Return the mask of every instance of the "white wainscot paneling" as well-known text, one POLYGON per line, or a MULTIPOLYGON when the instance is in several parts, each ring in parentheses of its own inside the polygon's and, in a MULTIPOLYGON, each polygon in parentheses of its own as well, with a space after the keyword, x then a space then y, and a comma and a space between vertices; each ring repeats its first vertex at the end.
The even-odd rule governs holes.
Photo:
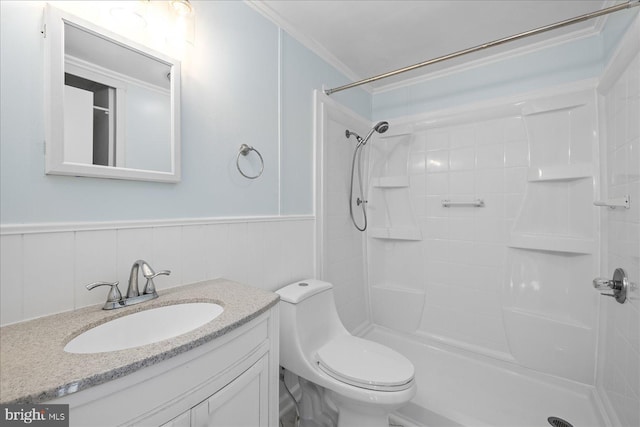
POLYGON ((73 285, 74 265, 74 232, 69 232, 57 233, 33 234, 24 236, 23 281, 23 302, 24 306, 23 315, 25 319, 33 318, 49 314, 70 310, 74 307, 73 297, 74 293, 73 285))
MULTIPOLYGON (((137 259, 145 259, 156 271, 171 270, 171 275, 158 277, 155 282, 160 293, 165 289, 207 279, 223 277, 265 289, 275 290, 293 281, 316 276, 315 265, 315 217, 266 217, 262 218, 244 218, 174 221, 163 224, 156 222, 150 223, 122 224, 118 223, 43 225, 16 230, 17 227, 5 227, 1 236, 0 295, 0 324, 4 325, 28 319, 102 303, 106 300, 106 290, 99 288, 89 293, 84 285, 96 281, 119 281, 121 293, 126 294, 131 266, 137 259)), ((140 291, 145 280, 139 279, 140 291)))
POLYGON ((218 231, 218 225, 195 225, 182 227, 182 249, 181 256, 182 278, 186 284, 206 279, 212 265, 218 265, 219 258, 214 257, 211 248, 215 248, 222 244, 226 246, 227 241, 226 234, 226 225, 221 228, 222 236, 213 233, 212 231, 218 231))
MULTIPOLYGON (((106 299, 107 288, 100 287, 88 292, 84 285, 98 281, 112 282, 116 280, 118 268, 116 256, 117 230, 97 230, 75 232, 75 263, 73 287, 75 296, 74 307, 80 307, 94 304, 103 303, 106 299)), ((127 283, 120 282, 121 291, 126 292, 127 283)))
POLYGON ((245 262, 248 249, 247 234, 247 223, 235 223, 229 225, 228 252, 231 254, 237 254, 237 256, 233 256, 227 259, 227 262, 225 276, 232 280, 243 282, 247 282, 247 272, 257 267, 245 262))
POLYGON ((290 221, 292 222, 280 225, 282 233, 281 240, 282 244, 281 249, 282 250, 280 263, 283 270, 283 274, 289 282, 302 278, 311 277, 313 272, 313 259, 308 256, 314 252, 315 243, 313 237, 313 229, 306 223, 299 221, 290 221))
POLYGON ((154 268, 161 270, 171 270, 171 276, 162 276, 162 284, 164 288, 174 287, 188 282, 183 281, 182 276, 183 269, 180 255, 182 246, 182 227, 178 226, 171 226, 167 227, 153 227, 153 252, 154 268))
POLYGON ((0 283, 3 283, 0 287, 0 324, 5 324, 17 322, 23 318, 23 239, 22 235, 0 236, 0 283))
MULTIPOLYGON (((141 228, 121 229, 117 230, 117 244, 116 248, 117 258, 117 279, 122 285, 121 291, 125 294, 126 292, 132 264, 139 259, 146 260, 154 269, 163 270, 154 265, 152 256, 153 252, 153 229, 150 227, 141 228)), ((144 281, 138 285, 144 286, 144 281)), ((160 285, 157 289, 162 289, 160 285)), ((159 284, 162 281, 158 280, 159 284)))

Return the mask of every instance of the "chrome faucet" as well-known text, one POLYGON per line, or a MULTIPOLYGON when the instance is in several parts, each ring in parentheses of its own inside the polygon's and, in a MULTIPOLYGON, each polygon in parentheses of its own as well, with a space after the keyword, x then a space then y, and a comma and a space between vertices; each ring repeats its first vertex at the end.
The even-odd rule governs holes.
POLYGON ((156 273, 146 261, 142 260, 138 260, 133 263, 131 269, 126 297, 122 296, 118 287, 119 282, 94 282, 86 285, 87 290, 91 290, 96 287, 101 286, 112 286, 108 296, 107 301, 103 307, 106 310, 114 309, 136 304, 153 299, 158 297, 153 279, 160 275, 170 275, 171 271, 167 270, 160 271, 156 273), (146 283, 142 293, 139 292, 138 279, 139 270, 142 270, 142 274, 146 279, 146 283))
POLYGON ((160 275, 168 275, 172 272, 165 270, 156 273, 146 261, 142 260, 136 260, 132 266, 129 279, 127 294, 127 298, 131 298, 140 296, 138 284, 138 274, 140 269, 142 270, 142 274, 147 280, 142 295, 152 294, 156 294, 155 286, 153 280, 156 277, 160 275))

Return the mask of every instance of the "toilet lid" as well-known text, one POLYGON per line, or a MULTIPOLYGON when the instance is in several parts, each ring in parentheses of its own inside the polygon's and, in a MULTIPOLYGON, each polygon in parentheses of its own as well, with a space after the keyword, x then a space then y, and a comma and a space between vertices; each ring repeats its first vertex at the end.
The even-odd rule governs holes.
POLYGON ((414 368, 412 363, 406 358, 392 349, 377 343, 349 335, 334 339, 320 349, 317 354, 319 367, 327 374, 340 381, 355 386, 372 390, 389 391, 399 391, 411 387, 414 376, 414 368))

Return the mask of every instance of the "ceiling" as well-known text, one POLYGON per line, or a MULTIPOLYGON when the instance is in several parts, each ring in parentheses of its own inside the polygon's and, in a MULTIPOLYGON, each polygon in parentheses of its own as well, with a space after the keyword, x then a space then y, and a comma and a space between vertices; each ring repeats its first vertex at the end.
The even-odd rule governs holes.
MULTIPOLYGON (((295 37, 331 63, 355 81, 418 63, 423 61, 604 8, 620 2, 608 0, 352 0, 268 0, 249 2, 270 17, 295 37)), ((516 48, 535 48, 535 44, 599 31, 603 18, 598 18, 496 47, 373 83, 374 88, 383 87, 391 83, 488 57, 516 48)))

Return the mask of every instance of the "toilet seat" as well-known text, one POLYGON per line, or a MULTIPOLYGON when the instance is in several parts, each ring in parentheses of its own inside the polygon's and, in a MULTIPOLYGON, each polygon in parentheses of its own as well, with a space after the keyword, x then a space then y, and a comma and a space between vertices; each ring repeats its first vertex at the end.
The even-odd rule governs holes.
POLYGON ((374 342, 349 335, 345 335, 331 341, 319 349, 317 353, 317 359, 318 367, 328 375, 339 381, 361 388, 379 391, 398 391, 407 389, 412 386, 414 377, 414 368, 411 362, 399 353, 387 347, 374 342))

